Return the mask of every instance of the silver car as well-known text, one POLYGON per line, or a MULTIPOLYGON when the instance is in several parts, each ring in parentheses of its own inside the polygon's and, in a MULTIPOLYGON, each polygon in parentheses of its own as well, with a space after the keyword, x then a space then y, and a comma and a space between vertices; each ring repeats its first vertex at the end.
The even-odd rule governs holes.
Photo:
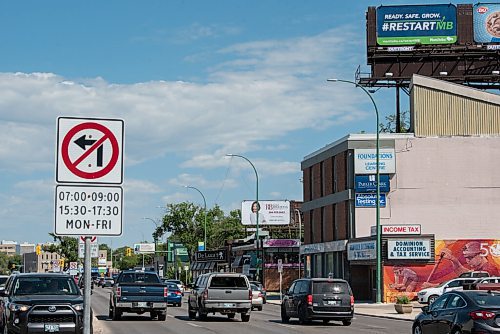
POLYGON ((252 294, 252 310, 255 309, 259 311, 262 311, 263 305, 263 294, 261 290, 257 285, 253 284, 251 284, 252 294))

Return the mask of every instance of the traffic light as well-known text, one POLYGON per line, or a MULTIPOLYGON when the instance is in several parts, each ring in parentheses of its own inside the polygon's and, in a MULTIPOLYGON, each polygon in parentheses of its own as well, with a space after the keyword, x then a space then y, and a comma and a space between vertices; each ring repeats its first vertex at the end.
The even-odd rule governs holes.
POLYGON ((59 266, 60 268, 64 268, 64 266, 65 260, 63 259, 59 259, 59 266))
POLYGON ((126 250, 126 256, 132 256, 132 249, 129 247, 127 247, 126 250))
POLYGON ((41 247, 41 245, 37 245, 36 248, 36 255, 40 255, 42 250, 41 247))

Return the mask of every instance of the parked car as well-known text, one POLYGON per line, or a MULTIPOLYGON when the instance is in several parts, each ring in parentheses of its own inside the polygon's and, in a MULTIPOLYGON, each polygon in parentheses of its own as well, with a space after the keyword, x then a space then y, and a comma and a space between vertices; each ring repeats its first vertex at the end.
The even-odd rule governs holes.
POLYGON ((417 294, 418 299, 419 303, 424 304, 431 304, 440 296, 445 292, 455 290, 463 290, 463 286, 467 284, 472 284, 477 278, 457 278, 442 283, 435 287, 427 288, 420 290, 417 294))
POLYGON ((188 315, 190 319, 194 319, 198 315, 199 320, 205 320, 209 313, 219 313, 227 315, 229 319, 233 319, 237 313, 240 313, 242 322, 249 322, 252 305, 252 291, 248 279, 245 275, 234 273, 209 273, 198 276, 196 283, 192 286, 192 290, 188 298, 188 315))
POLYGON ((167 303, 172 305, 175 306, 181 307, 182 303, 182 297, 183 295, 177 284, 171 282, 167 282, 165 283, 168 289, 167 303))
POLYGON ((79 334, 83 332, 83 297, 72 276, 52 273, 15 274, 9 280, 5 290, 0 291, 0 296, 4 303, 4 308, 0 308, 0 319, 4 319, 1 330, 2 333, 50 333, 59 332, 79 334))
POLYGON ((109 308, 109 317, 114 320, 120 320, 124 312, 140 314, 149 312, 152 320, 157 317, 159 321, 166 321, 168 289, 159 277, 157 273, 152 271, 130 270, 125 270, 120 273, 110 295, 109 308))
POLYGON ((500 277, 486 277, 484 278, 480 278, 478 279, 473 283, 477 284, 494 283, 500 283, 500 277))
POLYGON ((429 306, 424 306, 421 313, 415 318, 412 329, 412 334, 441 333, 500 333, 500 292, 471 290, 465 291, 455 291, 447 292, 437 299, 429 306))
MULTIPOLYGON (((82 277, 80 277, 78 284, 78 286, 82 291, 85 287, 85 280, 83 275, 82 277)), ((91 294, 93 293, 94 285, 94 283, 91 279, 91 294)))
POLYGON ((9 277, 8 275, 0 275, 0 290, 4 288, 7 281, 9 277))
POLYGON ((177 288, 181 291, 182 295, 184 295, 185 289, 185 287, 182 281, 173 279, 161 279, 166 283, 174 283, 179 287, 177 288))
POLYGON ((258 281, 250 281, 250 284, 255 284, 258 288, 259 286, 260 292, 261 290, 263 300, 263 304, 266 304, 267 300, 267 292, 262 283, 258 281))
POLYGON ((113 278, 109 277, 105 277, 104 279, 99 281, 99 283, 100 287, 104 288, 105 287, 112 287, 114 285, 114 281, 113 278))
POLYGON ((458 277, 461 278, 477 278, 488 277, 490 276, 488 272, 486 271, 468 271, 470 272, 463 273, 458 277))
POLYGON ((263 305, 263 295, 261 290, 258 286, 254 284, 250 284, 250 286, 252 290, 252 310, 255 309, 259 310, 257 311, 262 311, 263 305))
POLYGON ((338 279, 313 278, 295 280, 284 297, 281 306, 281 318, 283 323, 288 323, 291 318, 298 318, 301 325, 315 319, 323 320, 324 324, 332 320, 341 320, 344 326, 350 326, 354 313, 354 299, 351 288, 346 280, 338 279))

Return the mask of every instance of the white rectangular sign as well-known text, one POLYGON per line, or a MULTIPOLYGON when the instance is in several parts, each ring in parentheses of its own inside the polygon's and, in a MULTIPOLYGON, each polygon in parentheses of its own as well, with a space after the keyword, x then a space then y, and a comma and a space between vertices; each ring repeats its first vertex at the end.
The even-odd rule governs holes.
POLYGON ((134 244, 134 253, 138 254, 142 254, 155 253, 155 244, 153 243, 143 243, 139 244, 134 244))
POLYGON ((259 201, 258 203, 252 200, 246 200, 242 202, 242 225, 256 225, 257 221, 257 210, 258 212, 259 225, 290 225, 290 201, 259 201))
POLYGON ((406 259, 410 260, 419 259, 426 260, 431 259, 432 252, 431 251, 431 243, 430 239, 390 239, 387 241, 388 253, 388 259, 406 259))
MULTIPOLYGON (((376 149, 355 149, 354 154, 355 174, 376 174, 376 149)), ((379 149, 379 174, 394 174, 396 171, 396 158, 394 149, 379 149)))
POLYGON ((348 261, 355 260, 371 260, 376 259, 376 241, 372 241, 356 242, 348 243, 347 249, 348 261))
MULTIPOLYGON (((98 258, 99 246, 96 236, 92 236, 90 239, 91 252, 91 258, 98 258)), ((78 251, 79 249, 79 258, 84 258, 85 252, 85 236, 81 236, 78 240, 79 240, 79 246, 78 251)))
POLYGON ((56 174, 56 183, 84 183, 121 184, 123 180, 123 151, 124 121, 117 119, 104 119, 64 117, 58 117, 57 122, 57 151, 56 174))
POLYGON ((122 232, 123 189, 118 186, 78 186, 60 185, 56 187, 55 212, 55 235, 83 235, 106 236, 120 236, 122 232))
POLYGON ((417 224, 411 224, 407 225, 403 224, 400 224, 396 225, 382 225, 381 227, 383 236, 384 235, 420 235, 421 233, 421 225, 417 224))

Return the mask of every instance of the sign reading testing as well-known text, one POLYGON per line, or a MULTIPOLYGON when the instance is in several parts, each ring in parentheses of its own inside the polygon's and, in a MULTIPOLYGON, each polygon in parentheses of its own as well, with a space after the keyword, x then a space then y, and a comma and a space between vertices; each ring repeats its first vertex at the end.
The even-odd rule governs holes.
POLYGON ((123 120, 109 119, 86 119, 66 117, 58 117, 57 141, 58 149, 56 171, 56 182, 61 183, 88 183, 121 184, 123 180, 123 144, 124 124, 123 120))

